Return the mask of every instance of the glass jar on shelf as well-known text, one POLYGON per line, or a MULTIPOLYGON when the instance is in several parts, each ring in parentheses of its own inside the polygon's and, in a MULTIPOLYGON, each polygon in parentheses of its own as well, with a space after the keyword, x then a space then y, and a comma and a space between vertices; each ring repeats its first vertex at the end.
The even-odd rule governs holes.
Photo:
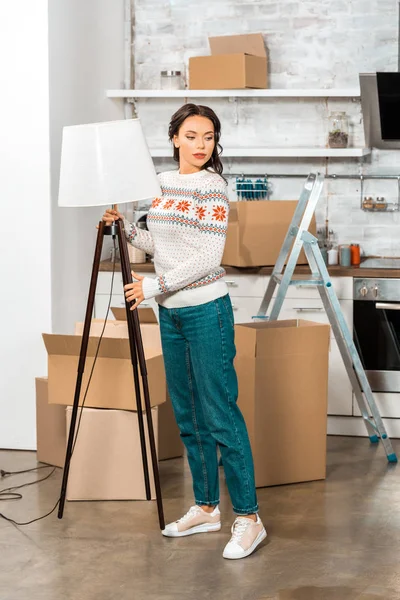
POLYGON ((329 123, 328 144, 330 148, 348 148, 349 132, 349 121, 347 113, 343 111, 343 112, 335 111, 337 112, 332 112, 329 116, 329 123))
POLYGON ((373 197, 369 196, 370 197, 365 196, 362 203, 362 208, 365 210, 370 211, 374 210, 375 203, 373 197))
POLYGON ((160 80, 161 89, 166 91, 179 90, 184 89, 184 85, 181 70, 165 70, 161 72, 161 82, 160 80))

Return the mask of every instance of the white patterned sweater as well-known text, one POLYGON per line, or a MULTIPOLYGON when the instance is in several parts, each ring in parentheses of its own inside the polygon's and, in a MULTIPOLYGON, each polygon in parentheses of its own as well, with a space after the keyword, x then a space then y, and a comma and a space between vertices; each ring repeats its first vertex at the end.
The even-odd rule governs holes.
POLYGON ((145 299, 155 297, 157 302, 167 308, 176 308, 199 305, 216 299, 228 293, 227 284, 222 280, 226 271, 220 266, 225 245, 229 208, 229 203, 226 191, 226 183, 218 174, 204 170, 191 174, 181 174, 176 170, 159 174, 161 197, 154 199, 147 217, 148 231, 137 228, 134 224, 125 221, 125 230, 128 241, 134 246, 153 256, 156 278, 145 277, 143 281, 143 290, 145 299))

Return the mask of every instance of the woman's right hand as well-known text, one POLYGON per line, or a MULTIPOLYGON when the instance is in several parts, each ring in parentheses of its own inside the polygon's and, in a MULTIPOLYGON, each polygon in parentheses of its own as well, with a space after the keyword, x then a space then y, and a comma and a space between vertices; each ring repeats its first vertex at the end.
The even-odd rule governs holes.
POLYGON ((123 215, 116 210, 112 209, 107 209, 105 213, 103 214, 102 218, 103 222, 107 225, 110 225, 115 221, 119 219, 124 219, 123 215))

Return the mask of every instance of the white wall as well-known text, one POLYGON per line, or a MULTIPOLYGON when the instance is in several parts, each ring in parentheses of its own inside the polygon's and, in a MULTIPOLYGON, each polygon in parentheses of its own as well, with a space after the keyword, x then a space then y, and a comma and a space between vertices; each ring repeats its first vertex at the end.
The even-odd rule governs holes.
POLYGON ((0 2, 0 67, 1 79, 0 102, 0 191, 2 222, 0 238, 1 272, 0 295, 0 312, 2 319, 0 338, 0 448, 35 448, 35 407, 34 378, 46 373, 47 358, 41 335, 42 331, 49 331, 51 326, 50 233, 49 119, 48 78, 47 0, 0 2))
POLYGON ((106 99, 105 90, 110 87, 121 87, 123 82, 123 59, 124 21, 123 0, 52 0, 0 2, 0 70, 2 77, 0 100, 0 193, 3 221, 0 242, 2 266, 0 304, 3 320, 0 338, 0 448, 36 449, 34 378, 47 374, 47 357, 41 336, 42 332, 72 332, 75 320, 83 320, 93 255, 97 221, 103 210, 70 210, 57 208, 58 180, 62 126, 123 118, 123 105, 106 99))
POLYGON ((95 227, 102 213, 103 209, 74 209, 58 208, 57 199, 62 127, 68 125, 111 120, 123 118, 123 104, 108 100, 105 96, 105 90, 110 87, 122 87, 124 78, 123 67, 124 17, 123 0, 59 0, 49 3, 50 94, 51 175, 52 215, 52 273, 53 331, 59 333, 72 333, 75 321, 81 321, 84 317, 96 235, 95 227))

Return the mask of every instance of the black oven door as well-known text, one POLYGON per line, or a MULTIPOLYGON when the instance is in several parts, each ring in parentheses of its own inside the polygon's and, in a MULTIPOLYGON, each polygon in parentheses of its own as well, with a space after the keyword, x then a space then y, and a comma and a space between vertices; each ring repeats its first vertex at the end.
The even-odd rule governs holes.
POLYGON ((355 300, 354 305, 354 326, 353 333, 354 341, 371 386, 373 392, 400 392, 400 303, 375 301, 355 300))

